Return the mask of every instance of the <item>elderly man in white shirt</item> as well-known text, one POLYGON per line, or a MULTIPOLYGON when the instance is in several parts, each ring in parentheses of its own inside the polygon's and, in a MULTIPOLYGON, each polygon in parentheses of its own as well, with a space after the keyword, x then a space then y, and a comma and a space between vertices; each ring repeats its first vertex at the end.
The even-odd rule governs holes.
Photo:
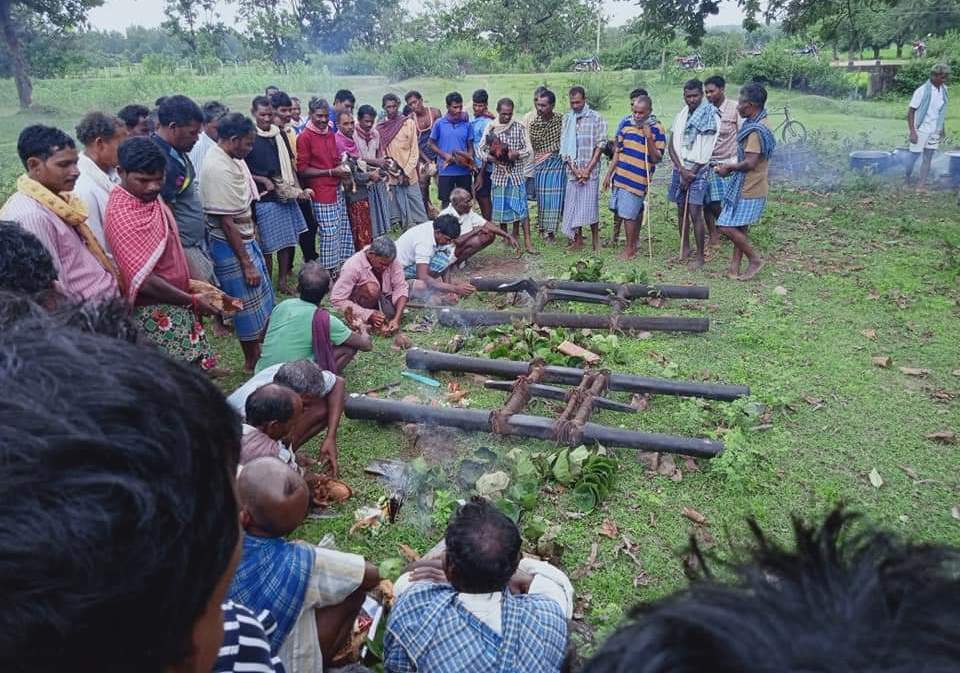
POLYGON ((907 116, 910 144, 910 155, 906 168, 906 177, 908 184, 911 180, 916 159, 922 154, 923 158, 917 182, 917 189, 922 191, 930 169, 932 158, 945 134, 945 116, 948 99, 946 82, 951 68, 946 64, 936 64, 931 70, 929 79, 916 89, 909 104, 907 116))
POLYGON ((459 263, 461 269, 467 260, 481 250, 489 246, 499 236, 503 238, 507 244, 512 246, 519 257, 521 251, 516 238, 507 231, 486 220, 479 214, 472 209, 473 203, 473 198, 470 192, 461 188, 455 188, 450 194, 450 203, 444 210, 440 211, 440 215, 448 214, 458 218, 461 226, 461 234, 454 242, 453 259, 451 263, 459 263))
POLYGON ((99 112, 91 112, 84 116, 76 127, 77 138, 84 146, 83 152, 79 154, 78 167, 80 174, 73 190, 85 203, 88 214, 87 224, 105 250, 109 253, 104 234, 104 217, 110 192, 120 179, 116 169, 118 164, 117 154, 119 146, 128 134, 126 126, 119 118, 99 112))
POLYGON ((671 130, 668 148, 674 167, 668 197, 678 206, 678 226, 681 237, 681 261, 690 257, 688 216, 693 225, 698 255, 687 264, 690 270, 699 269, 705 264, 705 223, 703 211, 704 202, 708 197, 707 172, 717 138, 719 119, 717 109, 705 99, 702 82, 695 78, 685 83, 683 91, 685 105, 676 116, 671 130))

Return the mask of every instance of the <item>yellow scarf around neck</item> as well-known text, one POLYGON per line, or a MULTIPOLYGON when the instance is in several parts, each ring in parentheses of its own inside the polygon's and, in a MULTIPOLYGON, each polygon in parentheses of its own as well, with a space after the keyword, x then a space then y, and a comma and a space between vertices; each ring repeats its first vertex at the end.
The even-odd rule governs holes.
POLYGON ((78 197, 71 193, 56 194, 24 173, 17 179, 17 190, 36 201, 41 205, 51 211, 58 217, 76 230, 87 248, 104 268, 113 275, 119 283, 119 278, 116 267, 95 236, 87 223, 87 211, 84 202, 78 197))

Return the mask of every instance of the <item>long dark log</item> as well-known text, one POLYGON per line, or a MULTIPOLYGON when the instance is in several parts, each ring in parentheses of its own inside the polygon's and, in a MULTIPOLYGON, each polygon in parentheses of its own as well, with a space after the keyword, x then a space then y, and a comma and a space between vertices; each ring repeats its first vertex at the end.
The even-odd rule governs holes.
MULTIPOLYGON (((384 422, 410 422, 449 426, 471 431, 490 432, 490 410, 446 408, 407 403, 352 394, 346 399, 345 412, 348 418, 384 422)), ((724 451, 722 443, 704 439, 687 438, 606 427, 595 423, 585 423, 580 439, 587 443, 598 442, 606 446, 631 448, 703 457, 712 457, 724 451)), ((549 440, 554 438, 553 419, 528 415, 513 415, 506 421, 510 434, 549 440)))
MULTIPOLYGON (((540 384, 530 384, 529 391, 533 396, 556 400, 566 400, 567 389, 555 386, 540 384)), ((602 409, 631 413, 636 413, 637 409, 627 404, 602 397, 597 397, 593 399, 595 406, 602 409)), ((502 391, 510 391, 514 385, 513 381, 488 380, 484 382, 484 388, 502 391)))
POLYGON ((550 279, 540 282, 529 279, 494 277, 473 277, 470 282, 480 291, 496 292, 533 291, 540 287, 604 294, 616 294, 621 288, 625 288, 625 298, 656 297, 691 299, 709 299, 709 288, 701 286, 622 284, 606 282, 590 282, 550 279), (521 283, 521 287, 510 287, 521 283))
MULTIPOLYGON (((546 327, 563 327, 601 329, 615 329, 625 331, 665 331, 706 332, 709 327, 709 318, 659 317, 620 315, 615 317, 608 315, 557 313, 535 313, 532 317, 535 324, 546 327)), ((459 327, 502 325, 531 319, 530 314, 522 312, 470 310, 445 308, 438 312, 440 325, 459 327)))
MULTIPOLYGON (((609 390, 669 395, 731 401, 751 394, 748 386, 738 385, 712 384, 612 373, 609 378, 609 390)), ((433 371, 442 370, 460 372, 468 372, 508 379, 515 378, 528 372, 529 362, 473 357, 413 348, 406 353, 406 366, 411 369, 433 371)), ((549 365, 545 367, 543 381, 571 385, 579 384, 584 374, 584 369, 549 365)))

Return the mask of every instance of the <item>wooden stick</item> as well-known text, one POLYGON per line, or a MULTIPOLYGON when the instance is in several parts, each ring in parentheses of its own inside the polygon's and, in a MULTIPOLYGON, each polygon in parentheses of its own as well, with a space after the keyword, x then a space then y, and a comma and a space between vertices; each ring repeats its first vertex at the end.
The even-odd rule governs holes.
POLYGON ((646 227, 648 238, 648 256, 651 263, 653 262, 653 253, 652 232, 649 217, 649 212, 652 178, 650 174, 647 152, 650 148, 645 148, 644 159, 646 176, 648 181, 645 195, 643 212, 640 225, 646 227))
POLYGON ((686 192, 681 229, 680 242, 680 259, 683 260, 683 244, 688 235, 688 218, 689 196, 689 187, 686 192))

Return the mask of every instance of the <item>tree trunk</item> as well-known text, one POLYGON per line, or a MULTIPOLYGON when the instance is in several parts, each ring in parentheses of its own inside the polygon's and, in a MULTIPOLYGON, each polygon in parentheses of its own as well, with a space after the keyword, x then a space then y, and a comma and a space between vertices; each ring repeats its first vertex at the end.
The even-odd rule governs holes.
POLYGON ((0 0, 0 27, 8 52, 19 98, 20 108, 24 110, 29 109, 32 103, 32 85, 27 70, 27 66, 11 15, 10 8, 10 0, 0 0))

